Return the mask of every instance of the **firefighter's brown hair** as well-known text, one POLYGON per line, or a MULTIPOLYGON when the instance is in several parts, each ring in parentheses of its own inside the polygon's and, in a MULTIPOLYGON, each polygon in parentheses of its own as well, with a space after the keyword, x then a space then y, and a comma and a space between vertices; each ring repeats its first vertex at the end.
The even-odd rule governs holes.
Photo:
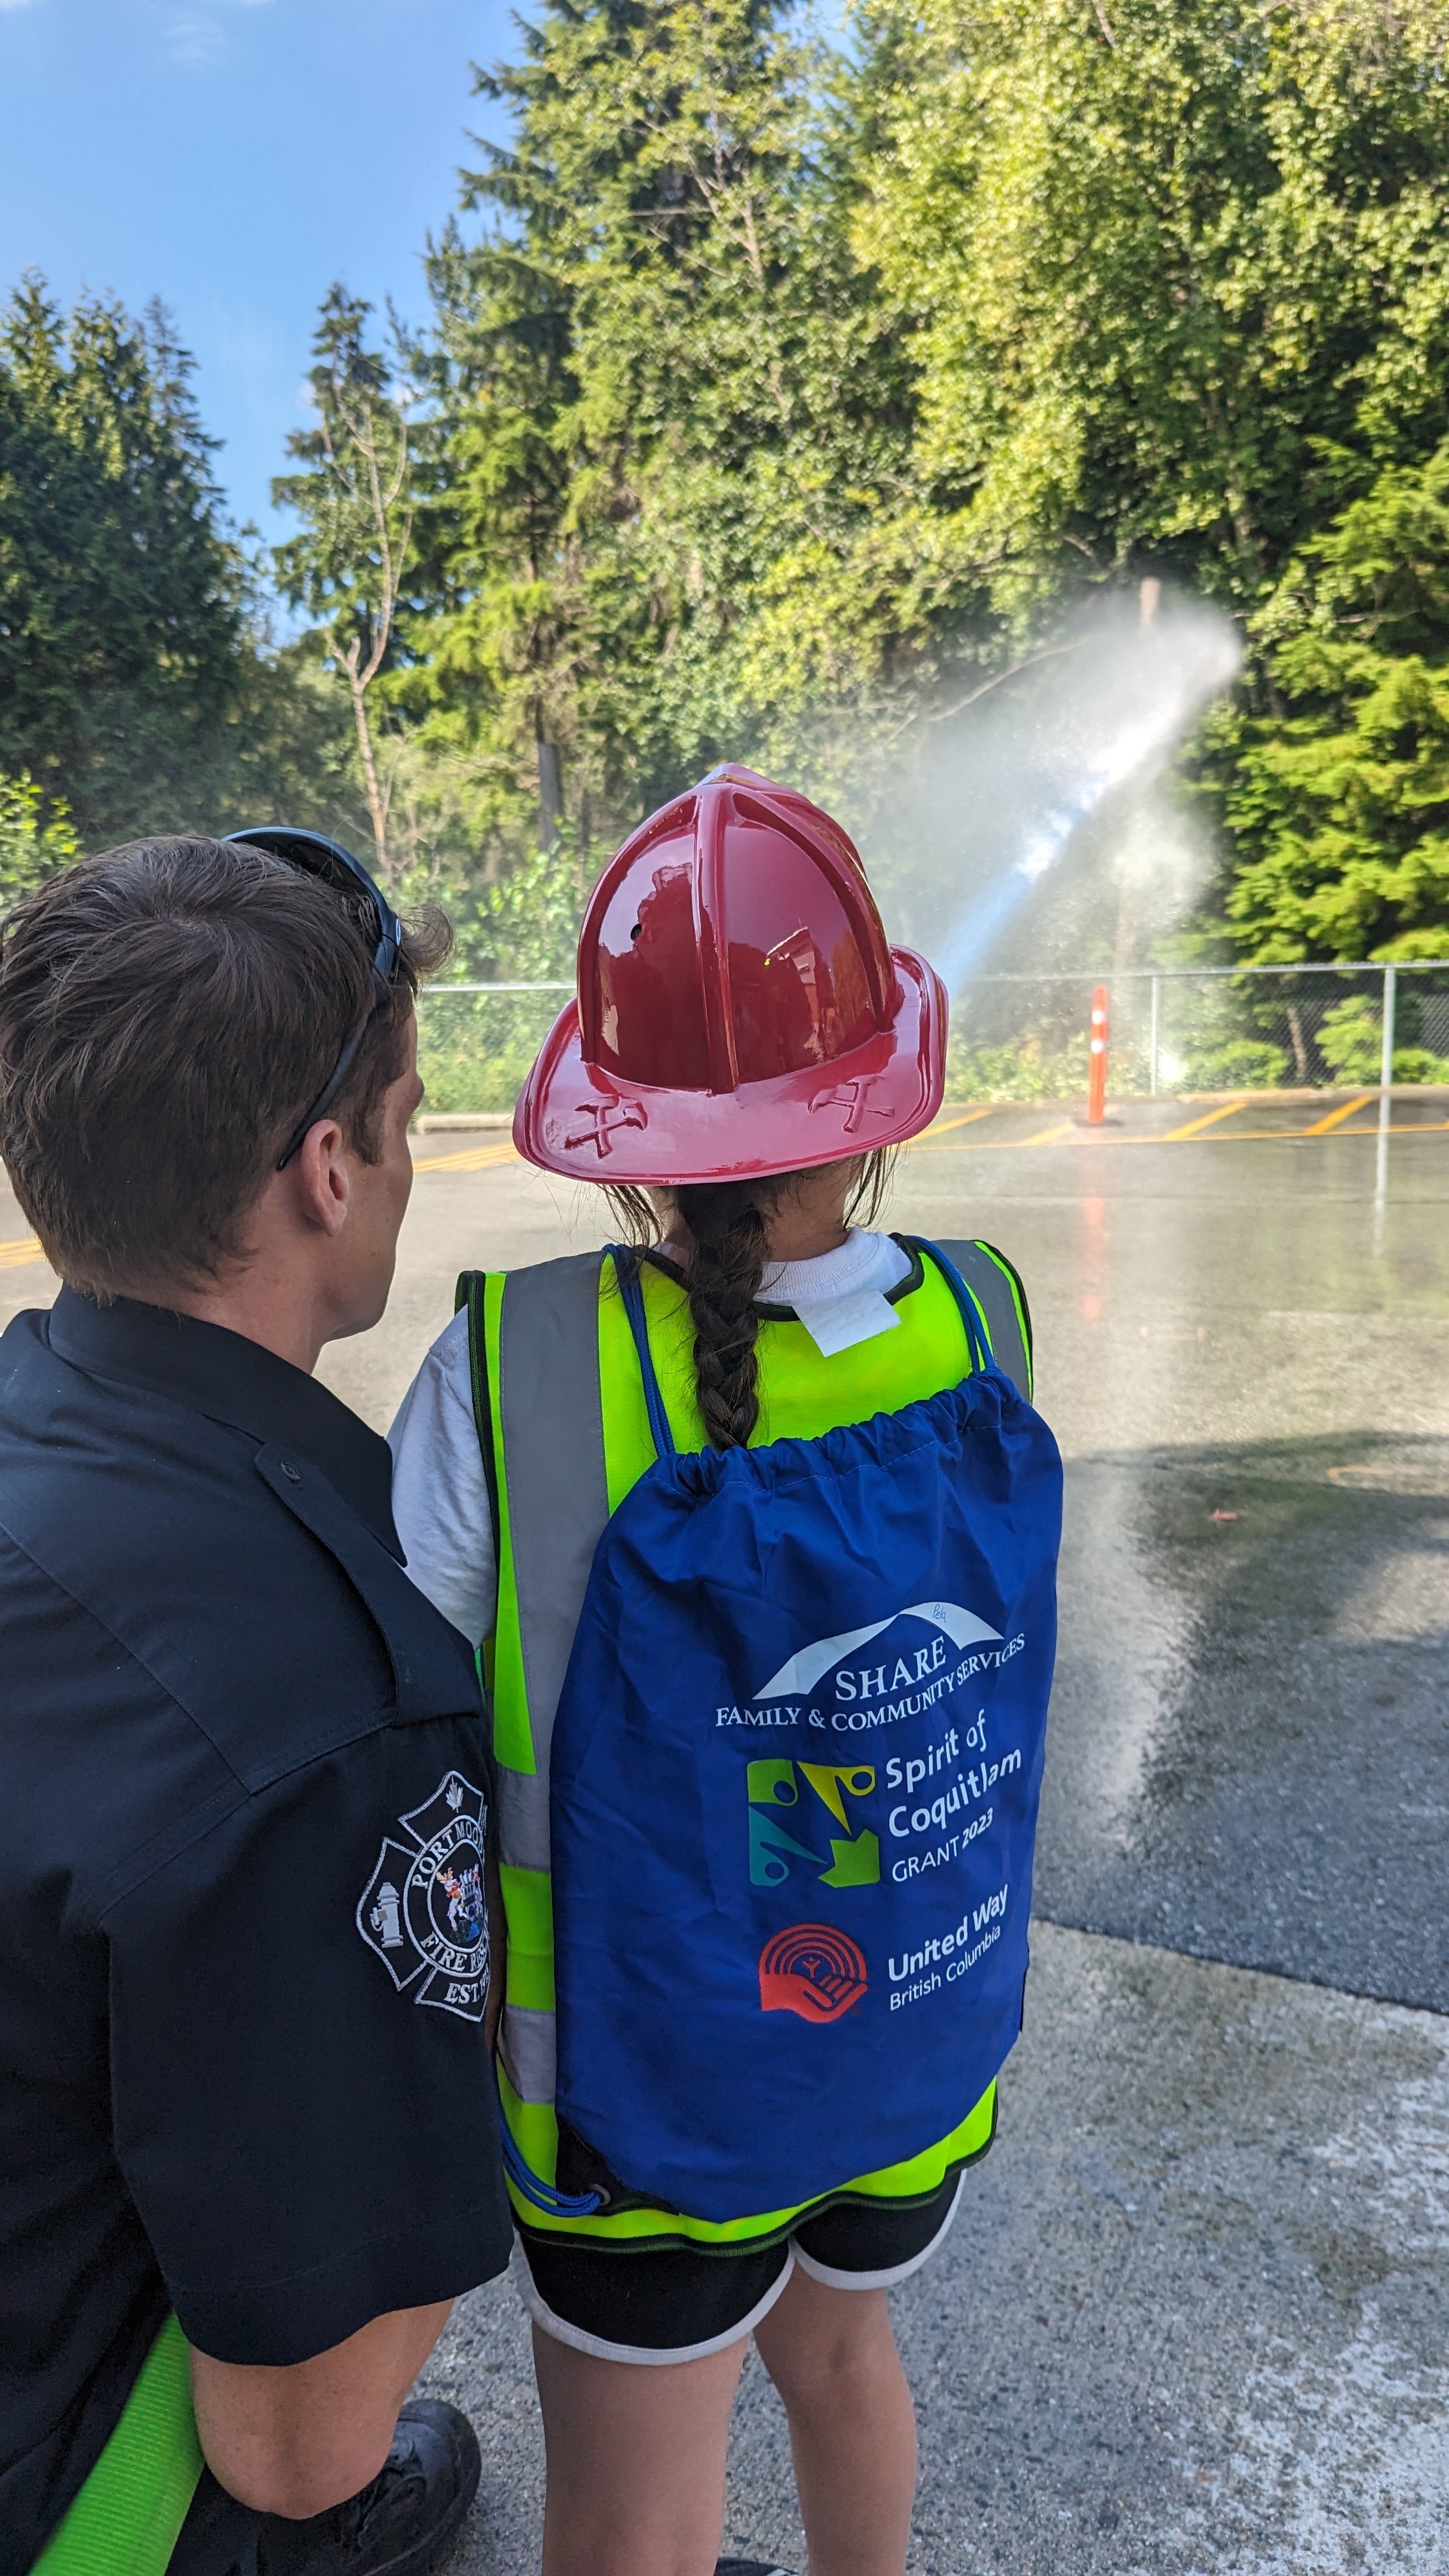
MULTIPOLYGON (((23 901, 0 927, 0 1149, 19 1201, 52 1264, 68 1284, 104 1298, 141 1283, 200 1287, 244 1250, 247 1219, 296 1123, 319 1093, 372 996, 370 909, 259 849, 199 837, 138 840, 77 864, 23 901)), ((431 913, 407 931, 392 1005, 372 1018, 335 1112, 349 1143, 367 1162, 378 1159, 382 1098, 403 1069, 415 989, 448 952, 448 924, 431 913)))

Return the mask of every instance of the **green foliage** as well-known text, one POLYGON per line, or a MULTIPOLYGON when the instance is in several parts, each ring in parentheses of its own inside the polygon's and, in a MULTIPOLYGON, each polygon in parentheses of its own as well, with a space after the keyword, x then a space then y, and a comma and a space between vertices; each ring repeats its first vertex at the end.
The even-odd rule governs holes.
MULTIPOLYGON (((1316 1033, 1316 1044, 1334 1080, 1339 1085, 1378 1084, 1381 1069, 1383 1033, 1382 1008, 1362 996, 1350 996, 1327 1012, 1316 1033)), ((1449 1061, 1422 1047, 1394 1046, 1392 1076, 1395 1083, 1444 1082, 1449 1079, 1449 1061)))
MULTIPOLYGON (((994 680, 1079 636, 1083 601, 1152 576, 1217 599, 1240 623, 1248 648, 1240 692, 1189 764, 1220 823, 1228 861, 1199 948, 1266 962, 1449 953, 1449 40, 1441 0, 862 0, 836 54, 789 0, 536 0, 513 60, 479 82, 513 122, 508 148, 480 144, 457 217, 430 247, 431 329, 375 347, 366 305, 335 287, 319 316, 310 420, 275 488, 298 521, 273 570, 313 632, 278 652, 260 630, 253 567, 223 524, 184 356, 163 326, 88 300, 65 322, 32 284, 0 327, 0 765, 69 800, 85 837, 286 812, 374 844, 400 900, 440 899, 457 918, 459 979, 540 981, 568 971, 575 924, 601 856, 641 814, 719 758, 748 758, 840 803, 873 856, 904 844, 924 807, 898 791, 915 742, 994 680)), ((1185 1078, 1248 1083, 1333 1067, 1358 1080, 1368 1023, 1329 1012, 1322 1051, 1264 997, 1225 991, 1201 1012, 1185 1078)), ((440 1093, 507 1092, 549 1009, 453 996, 426 1032, 440 1093)), ((1066 1026, 1016 1048, 952 1043, 952 1092, 1030 1098, 1080 1087, 1066 1026)))
POLYGON ((463 930, 459 960, 481 977, 525 981, 573 978, 577 936, 594 869, 578 855, 572 836, 565 833, 554 850, 533 852, 502 880, 485 888, 463 930))
POLYGON ((1033 635, 1079 593, 1151 570, 1218 598, 1247 622, 1252 651, 1236 709, 1212 729, 1206 774, 1236 844, 1226 906, 1241 952, 1255 960, 1449 953, 1444 807, 1443 446, 1449 424, 1449 46, 1438 0, 1282 0, 1264 9, 1211 0, 877 0, 865 19, 866 189, 856 236, 913 335, 919 412, 911 481, 895 509, 895 549, 936 584, 922 613, 957 620, 960 638, 1033 635))
POLYGON ((83 844, 94 847, 153 831, 219 831, 280 812, 354 836, 366 825, 346 711, 296 647, 272 650, 259 617, 257 565, 225 526, 210 464, 215 444, 201 431, 189 390, 191 362, 158 307, 139 325, 112 304, 87 298, 64 320, 37 280, 27 280, 0 317, 0 771, 28 774, 53 821, 65 807, 83 844))
POLYGON ((125 835, 173 819, 198 766, 213 763, 236 710, 243 652, 245 567, 221 523, 211 461, 214 444, 200 429, 189 389, 190 362, 157 305, 138 326, 113 303, 85 297, 64 321, 39 280, 30 277, 0 316, 0 768, 26 768, 48 793, 65 797, 86 840, 125 835))
POLYGON ((1289 1081, 1293 1069, 1289 1051, 1268 1041, 1243 1037, 1214 1044, 1189 1048, 1182 1068, 1181 1087, 1190 1090, 1270 1089, 1289 1081))
MULTIPOLYGON (((453 973, 460 980, 499 984, 551 982, 572 986, 578 932, 594 869, 565 825, 555 849, 533 851, 493 884, 427 884, 421 876, 402 884, 403 900, 443 899, 455 926, 453 973)), ((567 995, 561 992, 482 995, 460 994, 444 981, 431 987, 420 1014, 419 1061, 430 1106, 441 1109, 496 1110, 511 1108, 534 1056, 567 995)))
POLYGON ((303 470, 273 480, 275 504, 290 508, 302 523, 298 534, 274 552, 278 581, 290 605, 311 615, 326 664, 347 687, 378 867, 388 875, 387 819, 389 796, 380 777, 366 693, 401 651, 400 613, 418 604, 409 587, 419 478, 428 447, 427 427, 415 436, 409 418, 416 391, 409 378, 411 356, 394 317, 390 355, 367 349, 365 333, 371 307, 335 284, 321 305, 310 380, 316 427, 290 435, 287 449, 303 470))
POLYGON ((1449 955, 1449 449, 1446 443, 1419 467, 1388 467, 1321 534, 1307 540, 1255 622, 1268 652, 1271 712, 1231 715, 1217 728, 1218 747, 1230 762, 1225 807, 1240 859, 1225 906, 1242 945, 1257 960, 1449 955))
POLYGON ((417 703, 436 735, 477 758, 479 827, 513 842, 566 815, 585 844, 728 752, 787 747, 817 710, 840 719, 884 674, 892 617, 873 618, 850 567, 909 448, 908 377, 895 335, 852 257, 844 125, 826 59, 787 31, 788 7, 764 0, 547 0, 523 35, 523 60, 482 83, 516 118, 515 148, 486 150, 466 197, 492 219, 475 246, 453 229, 433 255, 450 417, 447 505, 455 530, 445 603, 417 703))
POLYGON ((1015 1044, 985 1045, 970 1043, 964 1032, 953 1032, 948 1042, 945 1098, 950 1103, 1059 1100, 1077 1095, 1085 1086, 1087 1071, 1087 1036, 1055 1044, 1032 1032, 1015 1044))
POLYGON ((279 584, 292 607, 305 607, 340 666, 353 648, 362 662, 386 647, 404 559, 410 548, 412 503, 406 399, 395 389, 400 360, 366 348, 365 335, 370 306, 334 284, 321 306, 309 379, 316 427, 290 434, 286 449, 304 470, 274 479, 273 499, 303 521, 300 533, 275 551, 279 584))
POLYGON ((1439 0, 1280 0, 1266 7, 1220 0, 877 0, 865 10, 863 90, 872 121, 858 238, 912 334, 918 369, 914 487, 897 506, 895 546, 916 572, 919 601, 1028 627, 1072 591, 1151 567, 1248 611, 1341 493, 1344 464, 1425 452, 1449 429, 1449 64, 1439 0), (1324 439, 1353 455, 1326 462, 1324 439))
MULTIPOLYGON (((1256 618, 1336 513, 1387 470, 1413 474, 1449 431, 1449 76, 1435 0, 1298 0, 1266 9, 1228 0, 862 0, 849 61, 826 55, 779 0, 543 0, 514 63, 481 83, 515 121, 511 149, 486 148, 464 191, 482 235, 451 226, 430 259, 438 322, 433 377, 446 427, 425 501, 433 612, 409 628, 417 660, 390 685, 394 707, 454 769, 454 843, 472 837, 492 875, 553 842, 562 817, 586 851, 720 756, 747 757, 887 816, 897 749, 912 722, 1053 632, 1081 595, 1156 572, 1256 618)), ((1237 721, 1279 723, 1284 696, 1258 628, 1237 721)), ((1218 801, 1245 790, 1231 727, 1210 764, 1218 801)), ((1420 906, 1380 930, 1411 939, 1444 911, 1433 888, 1420 906)))
POLYGON ((47 814, 42 790, 25 771, 14 777, 0 773, 0 919, 22 898, 80 856, 80 844, 65 804, 57 799, 47 814))
POLYGON ((539 1047, 567 997, 561 994, 484 997, 459 994, 445 983, 430 987, 420 1010, 418 1062, 430 1109, 501 1112, 512 1108, 539 1047))

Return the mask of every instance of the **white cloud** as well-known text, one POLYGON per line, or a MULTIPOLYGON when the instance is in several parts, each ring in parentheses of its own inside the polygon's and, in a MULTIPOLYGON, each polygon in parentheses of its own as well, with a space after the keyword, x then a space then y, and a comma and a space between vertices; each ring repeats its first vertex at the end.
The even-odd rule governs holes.
MULTIPOLYGON (((229 9, 270 5, 270 0, 210 0, 210 5, 175 12, 170 18, 167 33, 167 47, 172 59, 182 64, 203 65, 216 60, 224 50, 226 41, 224 18, 229 9)), ((28 5, 28 0, 0 0, 0 7, 11 5, 28 5)))
POLYGON ((186 64, 200 64, 214 59, 221 46, 221 30, 215 19, 205 15, 178 15, 171 19, 168 29, 168 50, 173 60, 186 64))
POLYGON ((34 4, 32 0, 0 0, 0 11, 23 8, 34 4))

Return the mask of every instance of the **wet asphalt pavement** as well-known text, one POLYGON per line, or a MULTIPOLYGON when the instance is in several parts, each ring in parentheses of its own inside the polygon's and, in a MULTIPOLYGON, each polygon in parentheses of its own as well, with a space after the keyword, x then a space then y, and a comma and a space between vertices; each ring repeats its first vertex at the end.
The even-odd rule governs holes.
MULTIPOLYGON (((909 1162, 902 1196, 937 1224, 973 1183, 978 1230, 996 1235, 1025 1277, 1038 1322, 1038 1398, 1062 1439, 1068 1472, 1060 1646, 1038 1861, 1036 1909, 1049 1920, 1449 2012, 1445 1846, 1449 1812, 1449 1663, 1449 1322, 1449 1134, 1413 1134, 1390 1146, 1385 1198, 1375 1206, 1376 1142, 1353 1133, 1277 1144, 1202 1140, 1128 1149, 1154 1114, 1120 1132, 979 1158, 933 1146, 909 1162), (1036 1179, 1048 1161, 1077 1179, 1075 1204, 1036 1179)), ((1320 1113, 1274 1111, 1285 1126, 1320 1113)))
POLYGON ((1073 1460, 1063 1577, 1064 1626, 1036 1890, 1036 1909, 1049 1919, 1391 2000, 1449 2010, 1445 1838, 1449 1815, 1446 1630, 1449 1619, 1449 1442, 1363 1437, 1348 1472, 1364 1480, 1345 1490, 1342 1441, 1227 1443, 1073 1460))
MULTIPOLYGON (((1449 1946, 1446 1942, 1449 1574, 1449 1098, 1395 1102, 1396 1133, 1381 1153, 1371 1101, 1325 1134, 1291 1137, 1343 1103, 1257 1103, 1172 1144, 1154 1140, 1211 1117, 1213 1104, 1135 1104, 1094 1137, 1054 1110, 1005 1110, 943 1132, 904 1159, 891 1223, 944 1237, 980 1233, 1005 1249, 1026 1279, 1037 1331, 1038 1398, 1068 1462, 1061 1637, 1038 1860, 1035 1953, 1025 2036, 1003 2079, 1001 2133, 940 2256, 895 2298, 923 2430, 914 2570, 929 2576, 1434 2576, 1448 2572, 1449 1946)), ((596 1203, 511 1162, 497 1137, 425 1137, 392 1308, 377 1332, 325 1355, 327 1380, 381 1426, 450 1307, 457 1267, 521 1262, 600 1239, 596 1203)), ((450 2563, 455 2576, 526 2576, 537 2560, 542 2465, 524 2322, 506 2282, 465 2300, 427 2376, 472 2411, 486 2452, 481 2501, 450 2563)), ((753 2357, 735 2423, 727 2546, 800 2567, 782 2415, 753 2357)), ((46 1270, 4 1266, 23 1224, 0 1193, 0 1314, 53 1293, 46 1270)))

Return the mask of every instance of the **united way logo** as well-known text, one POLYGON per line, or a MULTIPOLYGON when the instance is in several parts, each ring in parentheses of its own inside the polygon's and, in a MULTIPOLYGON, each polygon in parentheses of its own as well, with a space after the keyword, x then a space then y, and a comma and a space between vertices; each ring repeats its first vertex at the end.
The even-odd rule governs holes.
POLYGON ((819 1924, 800 1924, 775 1935, 760 1955, 759 1966, 761 2009, 792 2011, 807 2022, 824 2023, 840 2019, 867 1991, 867 1963, 856 1942, 833 1927, 819 1924))
POLYGON ((374 1872, 356 1910, 356 1925, 363 1939, 382 1961, 400 1992, 413 1987, 415 2003, 432 2005, 474 2022, 482 2020, 488 1995, 489 1967, 484 1871, 485 1808, 481 1793, 455 1772, 448 1773, 426 1804, 398 1818, 398 1831, 407 1841, 385 1837, 374 1872))

